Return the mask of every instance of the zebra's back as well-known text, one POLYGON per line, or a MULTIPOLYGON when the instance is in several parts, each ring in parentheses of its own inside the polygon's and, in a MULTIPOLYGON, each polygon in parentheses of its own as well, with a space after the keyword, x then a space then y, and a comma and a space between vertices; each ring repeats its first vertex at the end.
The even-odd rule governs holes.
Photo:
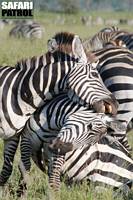
MULTIPOLYGON (((90 146, 85 145, 80 148, 70 152, 65 155, 65 161, 61 169, 62 176, 65 176, 65 181, 68 183, 79 182, 83 180, 89 180, 93 182, 97 182, 106 184, 111 186, 118 187, 122 186, 122 185, 130 183, 131 184, 133 177, 133 161, 130 157, 130 156, 123 146, 116 140, 110 136, 107 135, 100 139, 100 141, 94 145, 90 146)), ((42 147, 41 141, 38 150, 40 151, 36 151, 36 154, 33 154, 32 158, 38 167, 43 171, 45 171, 47 160, 49 158, 49 154, 45 142, 42 147)))

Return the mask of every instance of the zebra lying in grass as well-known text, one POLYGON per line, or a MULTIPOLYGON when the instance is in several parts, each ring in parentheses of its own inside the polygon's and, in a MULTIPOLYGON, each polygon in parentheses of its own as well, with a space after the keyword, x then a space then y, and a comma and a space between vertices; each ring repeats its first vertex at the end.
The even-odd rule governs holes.
POLYGON ((9 33, 9 36, 12 36, 17 38, 21 38, 21 37, 25 38, 36 39, 34 38, 41 39, 42 37, 44 32, 44 28, 38 23, 30 20, 31 21, 25 21, 19 22, 14 26, 16 27, 13 27, 9 33))
MULTIPOLYGON (((118 124, 121 122, 115 121, 115 119, 107 117, 106 115, 101 113, 97 113, 93 110, 87 110, 89 109, 71 101, 66 94, 62 94, 50 101, 41 108, 36 111, 32 117, 28 120, 24 129, 21 135, 21 143, 20 147, 21 151, 21 159, 24 165, 26 170, 29 171, 30 169, 30 161, 31 151, 34 155, 34 151, 38 151, 42 142, 49 144, 49 150, 54 153, 52 159, 48 165, 49 169, 48 171, 49 177, 49 182, 52 188, 59 189, 60 183, 60 171, 64 162, 64 157, 67 152, 77 149, 79 149, 84 145, 90 146, 99 141, 99 140, 107 131, 107 126, 113 126, 112 121, 116 127, 121 125, 120 129, 122 129, 122 124, 118 124)), ((20 164, 20 169, 22 174, 23 174, 22 170, 20 164)), ((23 183, 23 177, 22 178, 22 185, 23 183)), ((23 187, 21 184, 21 190, 23 187)))
MULTIPOLYGON (((133 161, 131 157, 124 147, 113 137, 107 134, 102 137, 99 142, 91 146, 89 145, 84 145, 79 148, 67 153, 65 156, 65 160, 61 168, 61 174, 64 178, 63 180, 69 185, 73 183, 79 183, 85 180, 94 182, 97 184, 101 185, 103 184, 105 188, 107 185, 113 187, 114 189, 118 188, 122 190, 126 187, 126 190, 132 186, 133 178, 133 161)), ((32 158, 38 167, 44 172, 46 172, 47 163, 54 158, 51 152, 47 147, 47 144, 42 142, 39 138, 35 140, 38 141, 38 145, 35 150, 34 146, 36 141, 32 140, 33 153, 32 158)))

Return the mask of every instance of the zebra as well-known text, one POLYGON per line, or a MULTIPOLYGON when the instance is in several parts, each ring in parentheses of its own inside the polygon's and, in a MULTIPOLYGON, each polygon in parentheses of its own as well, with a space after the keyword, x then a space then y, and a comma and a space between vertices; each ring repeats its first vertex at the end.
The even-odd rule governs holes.
POLYGON ((113 26, 111 27, 107 27, 101 30, 100 32, 112 32, 116 33, 116 36, 113 36, 112 39, 114 40, 115 39, 122 40, 124 43, 128 48, 128 49, 133 50, 133 34, 123 30, 121 30, 117 27, 113 26), (122 32, 126 34, 123 35, 121 34, 122 32))
POLYGON ((112 46, 117 47, 126 48, 126 44, 121 40, 115 39, 116 40, 111 40, 108 42, 103 44, 103 48, 106 47, 106 48, 109 47, 114 47, 112 46))
POLYGON ((34 112, 37 109, 43 105, 47 99, 52 99, 57 94, 63 92, 68 92, 69 98, 82 104, 84 103, 95 108, 98 112, 108 112, 116 114, 118 105, 117 102, 110 92, 105 87, 97 71, 96 67, 97 63, 92 63, 88 64, 86 61, 86 56, 81 43, 79 36, 69 33, 62 32, 57 34, 48 42, 49 46, 49 50, 53 50, 54 47, 58 48, 51 52, 49 51, 45 54, 41 56, 35 57, 18 62, 14 68, 9 66, 1 67, 0 70, 0 130, 0 136, 4 141, 4 161, 2 170, 0 176, 0 186, 4 185, 10 176, 15 153, 18 146, 20 133, 26 122, 34 112), (64 50, 66 46, 67 51, 64 50))
MULTIPOLYGON (((133 70, 133 54, 130 50, 117 47, 107 47, 109 48, 104 48, 100 50, 93 52, 93 56, 95 56, 98 60, 99 58, 99 66, 98 70, 104 83, 109 90, 113 93, 117 100, 118 100, 119 104, 117 115, 117 119, 127 121, 127 125, 133 117, 133 91, 132 93, 133 87, 133 76, 132 78, 133 70)), ((124 130, 123 134, 115 133, 114 134, 118 139, 126 148, 130 150, 126 137, 125 138, 126 134, 124 130)))
POLYGON ((33 38, 41 39, 43 35, 44 31, 44 29, 39 23, 32 21, 23 21, 18 23, 14 26, 16 27, 13 27, 9 33, 9 36, 11 36, 19 38, 23 37, 24 38, 28 38, 35 39, 33 38))
MULTIPOLYGON (((36 149, 38 138, 45 143, 49 144, 49 148, 54 154, 53 160, 49 164, 49 183, 52 188, 59 189, 60 181, 60 169, 64 161, 64 155, 68 152, 77 149, 86 144, 91 145, 99 141, 99 140, 107 131, 107 125, 112 127, 117 126, 118 122, 114 121, 106 116, 105 114, 101 113, 97 113, 93 110, 83 106, 71 101, 67 95, 68 94, 61 94, 57 96, 57 97, 50 101, 39 109, 32 115, 26 123, 26 125, 22 132, 21 137, 21 143, 20 147, 21 153, 21 160, 26 170, 30 172, 30 167, 31 165, 30 160, 30 156, 32 151, 32 147, 36 149), (60 161, 60 167, 58 164, 57 170, 55 166, 59 159, 60 161), (34 141, 34 145, 30 144, 34 141)), ((118 130, 122 129, 122 124, 120 124, 121 127, 116 129, 118 130)), ((123 127, 125 130, 125 126, 123 123, 123 127)), ((21 164, 20 167, 21 170, 21 164)))
MULTIPOLYGON (((116 191, 116 188, 121 190, 131 188, 133 179, 133 161, 126 149, 122 146, 120 142, 114 139, 115 138, 107 134, 102 137, 98 142, 92 145, 84 145, 79 148, 69 152, 65 156, 65 160, 61 168, 61 176, 66 177, 63 179, 67 185, 71 185, 73 183, 79 183, 85 180, 89 183, 90 181, 95 183, 95 185, 98 184, 105 186, 103 187, 109 186, 113 187, 116 191)), ((41 141, 39 137, 38 137, 35 144, 34 138, 30 141, 33 148, 32 158, 35 163, 40 170, 45 174, 47 170, 46 168, 49 162, 49 159, 53 159, 53 156, 49 150, 47 143, 41 141), (33 147, 36 143, 37 144, 36 148, 33 147)), ((56 163, 59 165, 60 165, 60 163, 56 163)))
POLYGON ((106 32, 99 32, 92 37, 93 38, 88 39, 84 39, 83 41, 83 45, 85 48, 91 50, 89 51, 94 51, 102 49, 105 45, 106 47, 106 43, 108 43, 112 41, 117 41, 116 45, 117 43, 119 46, 119 40, 121 45, 121 41, 123 41, 123 45, 121 46, 126 47, 128 47, 128 45, 125 40, 122 39, 123 35, 127 35, 127 33, 122 31, 108 32, 104 31, 106 32))
POLYGON ((100 32, 109 32, 116 31, 120 31, 119 27, 115 26, 109 26, 111 27, 106 27, 100 30, 100 32))
POLYGON ((109 31, 111 32, 106 31, 106 28, 105 31, 101 31, 96 34, 90 39, 88 40, 89 39, 84 40, 84 47, 85 45, 87 49, 93 50, 95 51, 103 48, 105 44, 111 41, 118 40, 119 42, 119 40, 124 42, 125 46, 124 47, 126 46, 128 49, 133 50, 133 34, 125 31, 109 31))

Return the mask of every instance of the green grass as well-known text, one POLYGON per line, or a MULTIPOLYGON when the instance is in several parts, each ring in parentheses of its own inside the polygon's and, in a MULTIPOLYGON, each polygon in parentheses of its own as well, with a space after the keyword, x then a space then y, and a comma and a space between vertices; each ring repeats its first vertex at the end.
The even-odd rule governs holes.
MULTIPOLYGON (((67 31, 72 32, 78 34, 83 38, 89 37, 99 31, 104 26, 95 26, 89 27, 82 25, 81 20, 80 22, 80 17, 84 15, 92 15, 93 19, 96 19, 97 16, 101 16, 105 19, 109 19, 113 17, 117 19, 123 18, 132 19, 132 13, 126 12, 104 13, 96 12, 80 13, 75 15, 69 14, 71 15, 43 12, 40 13, 36 12, 35 15, 35 20, 39 21, 45 28, 45 32, 43 38, 39 40, 30 41, 30 40, 19 39, 9 38, 8 34, 10 29, 11 29, 12 25, 7 26, 2 30, 0 32, 0 43, 1 47, 0 52, 0 65, 9 65, 14 66, 18 60, 36 55, 40 55, 46 52, 46 44, 48 39, 53 36, 56 32, 63 31, 67 31), (65 24, 61 25, 55 24, 55 18, 56 20, 59 14, 63 18, 65 18, 65 24)), ((107 189, 107 190, 100 193, 96 192, 93 183, 89 188, 86 183, 76 186, 71 187, 73 188, 67 188, 62 182, 61 193, 61 199, 66 200, 113 200, 113 193, 111 189, 107 189)), ((28 189, 28 193, 27 200, 39 200, 43 199, 43 200, 47 199, 48 185, 48 177, 35 167, 34 163, 32 166, 30 181, 31 183, 28 189)), ((0 200, 13 200, 17 199, 14 194, 10 194, 10 188, 12 188, 13 192, 16 190, 19 176, 19 172, 17 166, 19 159, 19 152, 18 152, 15 159, 14 168, 12 175, 9 181, 10 187, 7 185, 4 190, 4 195, 0 200)), ((0 152, 0 156, 1 160, 0 165, 2 168, 2 162, 3 156, 2 152, 3 148, 3 143, 1 140, 0 147, 1 151, 0 152)), ((131 144, 133 148, 133 139, 131 131, 129 137, 130 144, 131 144)), ((120 26, 120 27, 127 30, 132 31, 132 27, 124 26, 120 26)), ((119 196, 114 198, 116 200, 124 200, 123 197, 119 196)), ((127 200, 133 199, 133 193, 127 197, 127 200)))

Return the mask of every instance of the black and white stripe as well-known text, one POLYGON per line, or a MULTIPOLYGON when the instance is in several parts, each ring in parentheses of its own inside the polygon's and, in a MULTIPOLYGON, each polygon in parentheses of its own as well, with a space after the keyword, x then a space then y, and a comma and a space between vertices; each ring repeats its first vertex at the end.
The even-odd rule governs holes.
POLYGON ((120 31, 106 31, 106 28, 105 31, 101 31, 96 34, 90 39, 84 41, 84 46, 87 46, 85 47, 91 50, 97 50, 102 49, 105 45, 111 41, 115 41, 115 40, 119 41, 123 41, 123 47, 127 47, 128 49, 133 50, 133 34, 128 32, 119 30, 120 31))
POLYGON ((69 45, 71 49, 75 45, 77 41, 80 46, 80 55, 76 55, 79 53, 74 49, 69 52, 69 54, 63 52, 59 49, 53 53, 49 52, 41 56, 28 59, 20 61, 14 68, 6 66, 0 68, 0 83, 1 85, 0 90, 1 94, 0 99, 0 107, 1 111, 0 115, 1 123, 0 136, 5 139, 6 139, 14 135, 18 130, 22 129, 25 123, 32 113, 39 107, 44 104, 44 100, 51 99, 57 94, 64 91, 69 91, 69 96, 73 98, 79 102, 84 102, 88 104, 93 106, 93 104, 102 100, 110 104, 116 112, 116 102, 111 95, 104 85, 97 71, 95 63, 89 64, 81 62, 81 59, 77 60, 81 55, 85 56, 85 54, 79 39, 76 35, 68 34, 60 33, 55 36, 61 38, 62 44, 58 44, 61 46, 69 45), (66 40, 64 45, 64 36, 66 40), (76 94, 77 98, 73 95, 76 94))
POLYGON ((14 26, 16 27, 13 27, 9 33, 9 36, 11 36, 19 38, 23 37, 24 38, 28 38, 32 39, 36 38, 38 39, 42 38, 44 32, 44 28, 38 23, 33 21, 21 21, 23 22, 19 22, 14 26))
MULTIPOLYGON (((106 184, 112 186, 116 188, 120 188, 121 186, 128 185, 130 186, 132 184, 133 176, 133 161, 128 153, 122 145, 112 137, 107 135, 101 138, 98 143, 95 144, 91 146, 89 145, 85 145, 80 148, 70 152, 65 155, 65 161, 62 166, 61 171, 62 176, 65 176, 66 183, 69 184, 76 182, 76 183, 82 181, 82 180, 86 180, 94 182, 97 182, 101 184, 106 184)), ((38 167, 43 171, 45 171, 48 160, 49 159, 51 158, 51 154, 48 149, 46 143, 44 143, 42 147, 41 140, 40 143, 40 148, 39 145, 39 139, 38 141, 38 150, 37 148, 32 157, 32 158, 38 167)))
MULTIPOLYGON (((127 121, 127 125, 133 117, 133 54, 130 50, 119 48, 114 47, 110 48, 105 48, 98 51, 94 52, 95 56, 98 57, 99 61, 99 68, 98 70, 106 87, 112 92, 118 101, 119 103, 118 111, 117 115, 117 119, 127 121)), ((124 146, 128 148, 129 147, 127 143, 127 141, 125 137, 125 132, 123 132, 123 134, 116 133, 116 137, 122 142, 124 146)))
MULTIPOLYGON (((78 106, 69 100, 67 95, 65 99, 62 94, 60 96, 48 103, 47 107, 43 107, 40 111, 35 113, 28 121, 26 127, 23 137, 27 137, 30 141, 30 145, 32 149, 32 157, 35 162, 39 167, 40 169, 45 170, 47 161, 49 161, 49 173, 50 179, 49 179, 51 186, 55 189, 59 189, 60 179, 60 170, 63 175, 67 174, 69 182, 73 181, 76 182, 80 181, 84 179, 88 179, 95 182, 98 181, 116 187, 126 184, 133 179, 133 161, 130 156, 126 149, 113 137, 108 135, 107 136, 101 135, 102 140, 100 137, 101 127, 106 128, 105 121, 108 125, 105 114, 98 114, 88 110, 84 107, 78 106), (53 153, 49 147, 49 143, 46 143, 55 137, 58 138, 62 132, 57 133, 61 127, 66 132, 66 136, 64 133, 64 137, 68 139, 70 129, 71 131, 71 137, 67 140, 72 142, 75 135, 79 137, 80 134, 84 134, 86 127, 88 132, 88 137, 92 130, 94 130, 93 135, 95 142, 99 140, 97 144, 90 146, 90 140, 88 139, 89 145, 82 145, 83 143, 74 150, 66 154, 65 155, 65 162, 63 155, 58 151, 53 153), (46 118, 46 113, 50 117, 46 118), (63 121, 67 124, 63 126, 63 121), (75 130, 71 128, 75 126, 75 130), (42 141, 44 145, 42 148, 42 141), (76 109, 74 113, 74 108, 76 109)), ((69 149, 69 144, 67 144, 66 148, 69 149)))
MULTIPOLYGON (((7 157, 10 150, 8 146, 8 142, 10 142, 11 137, 15 137, 16 133, 21 131, 24 126, 26 122, 36 109, 37 109, 46 103, 43 101, 53 98, 57 94, 64 91, 70 91, 70 96, 73 100, 75 97, 74 92, 77 96, 76 101, 80 102, 84 102, 95 107, 97 110, 97 105, 102 105, 99 107, 107 107, 103 104, 109 103, 112 107, 112 112, 116 113, 117 107, 117 102, 106 88, 103 83, 99 76, 96 68, 96 64, 86 64, 86 57, 80 40, 78 36, 73 34, 65 33, 58 33, 51 41, 51 45, 57 42, 56 47, 59 47, 53 53, 49 52, 41 56, 35 57, 25 60, 20 61, 14 68, 7 66, 0 68, 0 113, 0 137, 6 141, 6 146, 7 151, 5 153, 7 157), (67 45, 67 52, 63 51, 67 45)), ((13 161, 11 159, 9 163, 10 167, 6 167, 6 170, 11 169, 13 161)), ((0 185, 3 185, 3 180, 4 178, 1 173, 0 180, 0 185)), ((5 169, 5 159, 4 161, 3 169, 5 169)), ((16 150, 14 147, 14 154, 16 150)))
POLYGON ((120 28, 116 26, 109 26, 111 27, 106 27, 100 30, 100 32, 109 32, 116 31, 120 31, 120 28))
POLYGON ((49 157, 52 159, 49 165, 49 178, 50 185, 56 189, 58 189, 60 184, 60 170, 62 166, 64 159, 64 155, 69 151, 79 148, 85 144, 91 145, 97 142, 107 131, 107 126, 112 126, 111 123, 114 123, 116 127, 118 122, 113 119, 109 118, 104 114, 97 113, 71 101, 66 94, 62 94, 52 100, 46 104, 41 109, 36 111, 32 117, 27 121, 25 129, 23 131, 21 145, 22 149, 20 153, 24 155, 21 159, 26 169, 29 170, 30 164, 30 157, 29 150, 27 151, 27 147, 24 149, 23 147, 28 145, 32 152, 36 151, 36 147, 38 146, 38 140, 43 142, 49 144, 49 149, 54 152, 54 156, 49 157), (29 156, 29 163, 28 160, 28 154, 29 156))

